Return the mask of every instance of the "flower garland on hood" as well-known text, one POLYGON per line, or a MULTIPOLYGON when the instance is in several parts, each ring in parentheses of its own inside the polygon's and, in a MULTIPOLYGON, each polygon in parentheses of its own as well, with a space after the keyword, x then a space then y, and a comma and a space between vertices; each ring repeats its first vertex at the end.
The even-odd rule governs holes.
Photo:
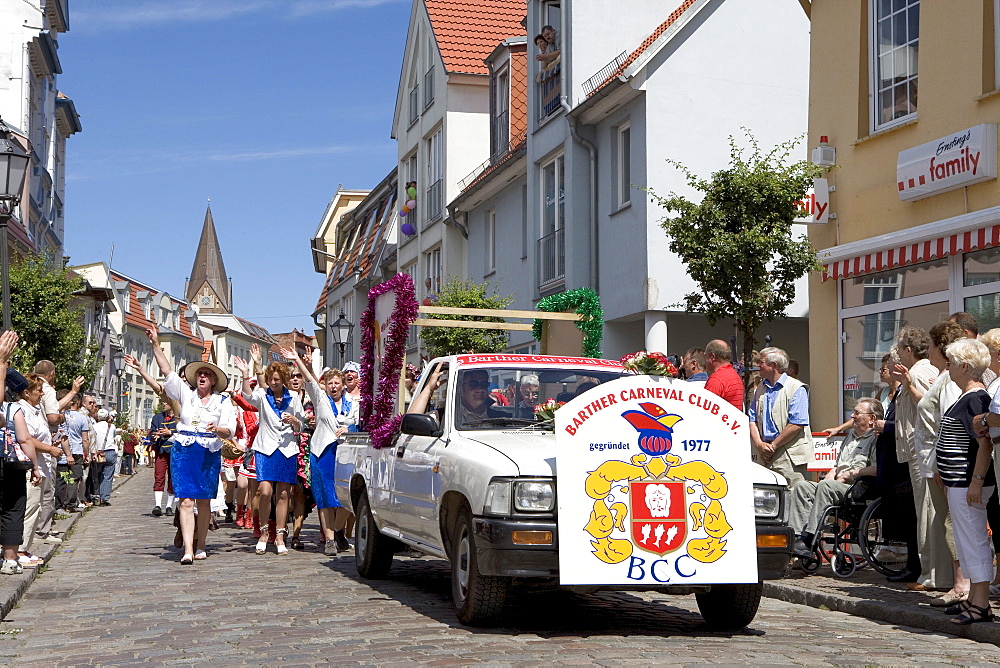
POLYGON ((368 294, 368 305, 362 316, 360 324, 362 333, 360 420, 369 433, 372 446, 377 449, 388 446, 402 421, 402 415, 393 415, 399 384, 399 377, 405 359, 408 330, 417 315, 418 306, 413 281, 409 275, 401 273, 391 279, 372 287, 368 294), (396 299, 379 373, 378 388, 374 387, 375 314, 374 307, 378 296, 394 291, 396 299))

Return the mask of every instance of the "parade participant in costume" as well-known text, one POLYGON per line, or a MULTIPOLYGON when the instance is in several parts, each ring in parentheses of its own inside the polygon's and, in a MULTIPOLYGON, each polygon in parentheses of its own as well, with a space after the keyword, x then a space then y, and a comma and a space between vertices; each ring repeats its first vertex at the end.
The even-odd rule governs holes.
POLYGON ((184 368, 187 385, 173 369, 159 345, 156 329, 149 328, 146 332, 161 373, 165 376, 164 389, 167 396, 180 404, 179 422, 170 456, 170 470, 176 496, 181 499, 179 509, 181 530, 184 550, 181 563, 186 564, 206 558, 205 543, 211 519, 211 500, 216 497, 220 480, 222 439, 231 438, 235 428, 236 417, 234 404, 220 393, 227 387, 227 377, 223 371, 209 362, 193 362, 184 368), (197 522, 194 514, 197 505, 197 522))
MULTIPOLYGON (((297 482, 297 454, 300 446, 294 433, 301 430, 304 417, 302 406, 297 396, 288 391, 286 386, 290 379, 288 366, 276 362, 269 365, 258 379, 260 385, 251 391, 249 369, 245 361, 236 356, 234 363, 243 377, 242 394, 260 413, 259 430, 254 442, 255 459, 258 483, 258 506, 260 514, 268 511, 273 495, 275 499, 277 532, 275 543, 279 555, 287 554, 288 550, 284 543, 291 486, 297 482)), ((250 353, 257 370, 262 368, 261 352, 258 345, 252 344, 250 353)), ((255 550, 258 555, 266 551, 266 541, 258 541, 255 550)))
POLYGON ((361 367, 357 362, 346 362, 342 370, 345 386, 345 393, 350 401, 357 403, 360 402, 362 395, 360 384, 360 379, 361 367))
POLYGON ((345 536, 345 528, 351 518, 350 511, 342 507, 337 498, 334 486, 334 472, 338 439, 348 432, 349 425, 357 423, 358 405, 343 393, 343 374, 335 369, 326 372, 326 393, 305 362, 293 350, 282 350, 282 355, 293 360, 306 379, 306 390, 313 402, 316 418, 316 428, 310 443, 310 466, 312 491, 321 519, 325 535, 324 553, 331 556, 351 548, 345 536))
MULTIPOLYGON (((261 535, 259 519, 256 509, 257 483, 253 445, 258 429, 259 412, 237 392, 231 396, 238 408, 238 421, 242 428, 242 433, 237 435, 246 451, 238 472, 236 500, 237 506, 237 526, 254 530, 254 537, 258 539, 261 535)), ((251 379, 251 388, 256 387, 256 379, 251 379)))
MULTIPOLYGON (((292 486, 291 493, 292 532, 289 538, 290 548, 303 551, 304 547, 300 537, 305 518, 314 506, 310 486, 309 461, 309 444, 315 425, 315 414, 312 402, 308 397, 305 390, 305 380, 300 370, 292 368, 290 372, 290 391, 297 395, 302 404, 305 418, 302 429, 296 434, 299 444, 299 450, 297 456, 297 483, 292 486)), ((307 366, 311 361, 311 353, 305 352, 305 359, 307 366)))

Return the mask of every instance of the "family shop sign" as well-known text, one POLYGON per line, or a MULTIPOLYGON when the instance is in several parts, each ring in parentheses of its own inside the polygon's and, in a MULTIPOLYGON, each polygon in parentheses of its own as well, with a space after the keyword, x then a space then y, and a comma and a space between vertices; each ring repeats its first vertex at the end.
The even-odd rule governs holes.
POLYGON ((906 201, 920 199, 970 185, 997 178, 997 130, 995 124, 982 124, 900 152, 897 161, 897 186, 900 199, 906 201))

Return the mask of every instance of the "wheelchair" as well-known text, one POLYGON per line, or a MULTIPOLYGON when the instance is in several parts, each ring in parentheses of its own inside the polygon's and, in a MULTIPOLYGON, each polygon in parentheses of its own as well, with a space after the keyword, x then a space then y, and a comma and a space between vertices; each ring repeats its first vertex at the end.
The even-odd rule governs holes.
POLYGON ((825 560, 829 562, 835 575, 842 578, 850 577, 859 568, 869 565, 878 572, 887 576, 900 574, 906 569, 907 553, 905 541, 891 536, 887 529, 886 518, 889 512, 876 492, 874 477, 861 477, 848 488, 842 503, 824 508, 809 550, 813 553, 808 557, 796 557, 799 565, 806 573, 815 573, 825 560))

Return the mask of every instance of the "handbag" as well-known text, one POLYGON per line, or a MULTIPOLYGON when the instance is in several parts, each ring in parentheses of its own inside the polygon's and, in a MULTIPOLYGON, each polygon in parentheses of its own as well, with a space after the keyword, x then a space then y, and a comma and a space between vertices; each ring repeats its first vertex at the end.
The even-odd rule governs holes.
POLYGON ((222 457, 227 460, 232 460, 241 459, 243 456, 245 451, 240 448, 232 439, 221 439, 223 444, 222 447, 222 457))
POLYGON ((4 428, 2 462, 4 468, 12 470, 23 471, 30 470, 35 466, 23 451, 12 427, 12 417, 10 413, 11 404, 9 402, 5 407, 5 423, 4 428))

